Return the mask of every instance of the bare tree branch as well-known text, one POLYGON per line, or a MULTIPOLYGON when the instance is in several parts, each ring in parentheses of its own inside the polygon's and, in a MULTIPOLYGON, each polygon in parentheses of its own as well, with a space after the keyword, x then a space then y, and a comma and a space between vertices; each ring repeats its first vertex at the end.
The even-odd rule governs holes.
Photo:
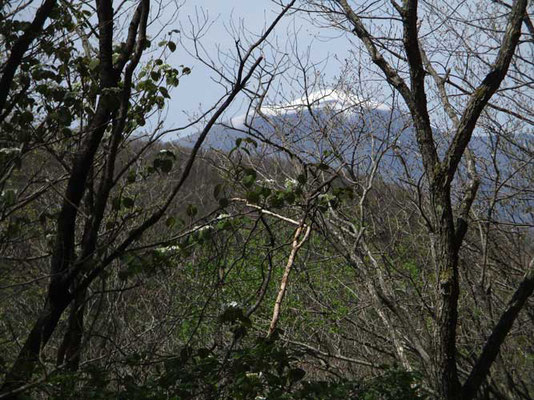
POLYGON ((530 262, 526 275, 513 295, 492 331, 484 346, 484 347, 462 389, 462 400, 470 400, 475 398, 478 390, 488 375, 489 371, 499 352, 501 347, 512 327, 520 312, 534 291, 534 257, 530 262))

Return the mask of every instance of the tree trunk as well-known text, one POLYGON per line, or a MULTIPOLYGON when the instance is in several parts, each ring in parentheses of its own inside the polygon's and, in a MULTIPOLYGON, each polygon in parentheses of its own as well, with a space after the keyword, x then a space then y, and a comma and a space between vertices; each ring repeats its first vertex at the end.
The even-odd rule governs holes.
POLYGON ((41 313, 26 340, 14 364, 6 376, 5 381, 0 392, 8 397, 2 398, 8 400, 16 400, 21 399, 21 392, 16 391, 22 386, 29 383, 39 359, 42 348, 46 345, 55 329, 62 314, 68 305, 70 296, 66 290, 61 295, 57 292, 55 296, 49 296, 41 313), (13 394, 9 395, 10 392, 14 392, 13 394))
POLYGON ((459 280, 458 271, 459 247, 455 233, 453 214, 448 186, 432 185, 431 189, 433 196, 433 205, 436 222, 436 263, 438 267, 437 320, 436 361, 436 389, 439 394, 439 398, 445 400, 459 399, 461 386, 458 376, 456 357, 456 334, 458 317, 459 280))
POLYGON ((68 371, 77 371, 78 369, 81 357, 81 348, 84 330, 84 319, 86 295, 87 290, 82 290, 77 294, 72 306, 69 317, 67 330, 63 338, 61 345, 58 350, 57 365, 59 367, 64 365, 68 371))

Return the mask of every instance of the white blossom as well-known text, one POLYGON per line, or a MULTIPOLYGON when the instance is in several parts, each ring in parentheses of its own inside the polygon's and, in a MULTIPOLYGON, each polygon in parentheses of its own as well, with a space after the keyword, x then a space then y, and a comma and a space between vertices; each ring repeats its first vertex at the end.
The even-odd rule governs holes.
POLYGON ((287 189, 291 189, 298 185, 298 184, 297 180, 291 178, 287 178, 284 185, 287 189))
POLYGON ((173 246, 161 247, 156 249, 156 251, 163 254, 170 253, 174 253, 180 251, 180 246, 176 245, 171 245, 173 246))

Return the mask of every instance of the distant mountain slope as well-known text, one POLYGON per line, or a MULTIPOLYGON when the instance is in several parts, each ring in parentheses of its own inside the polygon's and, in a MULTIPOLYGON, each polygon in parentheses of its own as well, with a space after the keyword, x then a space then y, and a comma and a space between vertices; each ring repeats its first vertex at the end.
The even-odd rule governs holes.
MULTIPOLYGON (((248 115, 234 118, 213 128, 203 144, 204 148, 211 148, 228 152, 235 147, 238 139, 253 138, 258 147, 248 146, 250 150, 265 154, 281 154, 280 148, 285 148, 305 162, 313 163, 322 162, 332 165, 351 165, 361 174, 367 174, 375 161, 380 160, 380 173, 383 179, 398 182, 400 177, 417 182, 422 176, 422 166, 409 116, 401 111, 368 99, 360 99, 338 90, 322 90, 284 104, 264 106, 248 115)), ((482 180, 479 195, 480 203, 490 203, 498 186, 497 199, 508 198, 506 207, 497 206, 500 212, 515 210, 507 218, 519 219, 533 223, 534 219, 530 209, 534 208, 534 195, 531 182, 525 175, 525 168, 533 169, 532 165, 525 166, 525 161, 517 160, 512 155, 495 151, 495 138, 487 136, 474 136, 469 144, 477 160, 477 168, 482 180), (502 182, 504 176, 509 176, 505 182, 495 183, 497 175, 502 182)), ((435 137, 439 154, 444 154, 448 140, 446 133, 436 128, 435 137)), ((534 143, 532 136, 518 134, 516 140, 531 149, 534 143)), ((190 146, 197 140, 199 134, 193 134, 178 141, 179 145, 190 146)), ((459 178, 455 188, 460 195, 463 186, 459 178)), ((465 168, 461 166, 460 175, 465 176, 465 168)))
MULTIPOLYGON (((374 141, 375 147, 380 141, 380 146, 375 148, 377 152, 388 142, 393 143, 394 137, 407 130, 411 130, 408 119, 399 112, 385 105, 366 100, 355 99, 340 91, 332 90, 316 92, 285 104, 264 106, 250 114, 237 117, 216 126, 207 137, 203 146, 220 150, 231 150, 235 145, 238 138, 253 138, 266 143, 282 146, 312 159, 322 158, 327 151, 342 154, 348 154, 356 148, 365 148, 365 143, 374 141)), ((198 137, 197 133, 181 139, 177 142, 185 146, 192 145, 198 137)), ((399 139, 404 141, 411 135, 405 134, 399 139)))

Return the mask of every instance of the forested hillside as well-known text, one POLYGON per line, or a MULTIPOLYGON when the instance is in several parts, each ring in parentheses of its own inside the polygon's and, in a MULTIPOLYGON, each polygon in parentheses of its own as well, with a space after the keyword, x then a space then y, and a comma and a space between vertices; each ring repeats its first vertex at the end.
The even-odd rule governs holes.
POLYGON ((527 0, 446 2, 406 0, 397 1, 301 0, 272 1, 277 13, 266 13, 266 25, 252 30, 239 20, 227 25, 235 46, 209 53, 205 41, 212 22, 206 12, 191 17, 180 12, 184 4, 149 0, 77 2, 0 0, 0 399, 228 399, 432 399, 534 399, 534 214, 533 9, 527 0), (334 77, 326 75, 312 48, 300 49, 298 31, 286 29, 302 20, 328 37, 346 40, 351 49, 334 77), (197 111, 192 106, 187 124, 176 125, 176 101, 192 95, 179 84, 195 74, 201 64, 213 74, 205 78, 223 92, 219 99, 197 111), (175 60, 185 55, 192 65, 175 60))

